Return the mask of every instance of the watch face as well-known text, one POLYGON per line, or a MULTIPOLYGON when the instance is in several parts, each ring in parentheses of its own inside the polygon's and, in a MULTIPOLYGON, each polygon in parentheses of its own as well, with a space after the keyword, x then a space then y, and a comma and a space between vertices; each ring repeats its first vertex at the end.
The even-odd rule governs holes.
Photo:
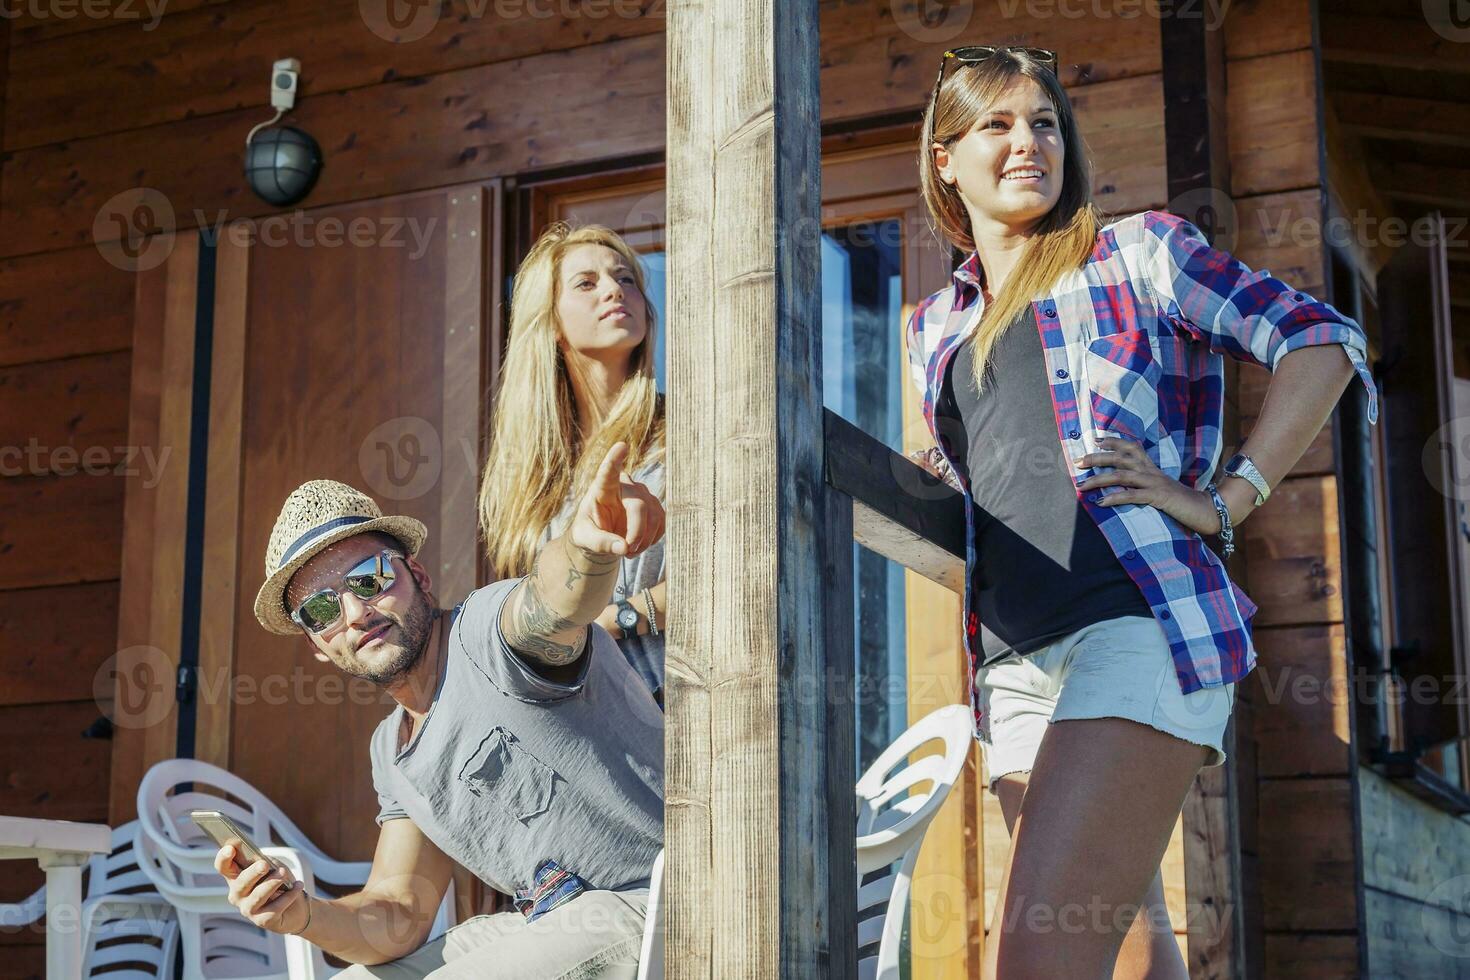
POLYGON ((631 608, 624 608, 619 610, 616 619, 619 626, 626 630, 631 630, 637 627, 638 619, 638 615, 636 611, 631 608))

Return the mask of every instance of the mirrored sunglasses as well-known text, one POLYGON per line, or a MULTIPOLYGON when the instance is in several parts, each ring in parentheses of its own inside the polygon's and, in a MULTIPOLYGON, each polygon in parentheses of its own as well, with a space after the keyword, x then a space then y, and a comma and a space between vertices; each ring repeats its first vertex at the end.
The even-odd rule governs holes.
POLYGON ((342 587, 338 589, 321 589, 309 595, 291 611, 291 619, 310 633, 319 634, 336 624, 342 617, 341 593, 348 590, 365 602, 374 602, 394 585, 396 575, 391 564, 393 559, 404 559, 403 555, 388 549, 380 553, 365 559, 342 576, 342 587))

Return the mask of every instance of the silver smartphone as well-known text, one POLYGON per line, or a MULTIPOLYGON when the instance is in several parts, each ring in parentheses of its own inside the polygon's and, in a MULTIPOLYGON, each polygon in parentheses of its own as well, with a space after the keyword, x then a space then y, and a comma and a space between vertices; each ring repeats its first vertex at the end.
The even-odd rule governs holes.
POLYGON ((217 810, 200 809, 190 811, 190 817, 202 831, 221 847, 230 846, 236 848, 235 863, 242 869, 258 861, 264 860, 272 869, 284 871, 284 866, 278 861, 264 854, 251 838, 227 815, 217 810))

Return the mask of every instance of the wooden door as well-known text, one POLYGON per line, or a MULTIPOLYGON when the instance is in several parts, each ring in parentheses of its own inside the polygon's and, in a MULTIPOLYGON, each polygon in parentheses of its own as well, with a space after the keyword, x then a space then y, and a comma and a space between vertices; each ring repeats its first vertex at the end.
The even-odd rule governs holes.
POLYGON ((176 447, 168 477, 155 488, 129 487, 126 541, 147 552, 152 564, 126 585, 121 621, 175 667, 198 651, 194 701, 172 709, 171 720, 115 744, 114 812, 127 811, 142 769, 192 741, 195 756, 234 771, 268 794, 328 854, 350 860, 369 859, 377 836, 368 751, 368 735, 393 704, 366 682, 352 680, 314 659, 304 637, 279 637, 262 630, 251 612, 272 524, 288 492, 308 479, 335 478, 373 495, 385 512, 416 516, 431 529, 422 557, 441 605, 452 605, 477 584, 475 496, 492 321, 486 286, 499 278, 493 233, 498 186, 477 184, 229 224, 206 232, 139 281, 138 353, 157 365, 135 363, 134 430, 176 447))

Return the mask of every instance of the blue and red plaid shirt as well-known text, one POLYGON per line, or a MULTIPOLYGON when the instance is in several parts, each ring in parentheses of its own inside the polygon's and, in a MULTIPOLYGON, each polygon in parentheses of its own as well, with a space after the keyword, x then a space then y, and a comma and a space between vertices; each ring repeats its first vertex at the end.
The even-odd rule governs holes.
MULTIPOLYGON (((1332 307, 1211 247, 1192 224, 1172 215, 1151 210, 1103 227, 1090 259, 1032 305, 1042 342, 1059 440, 1071 459, 1098 450, 1096 436, 1109 434, 1140 443, 1159 469, 1194 489, 1204 489, 1221 458, 1225 354, 1273 369, 1288 352, 1312 345, 1340 344, 1369 392, 1369 421, 1377 421, 1377 392, 1366 359, 1366 337, 1359 325, 1332 307)), ((1222 562, 1198 533, 1148 505, 1101 506, 1097 501, 1122 487, 1101 487, 1080 498, 1153 611, 1170 644, 1182 692, 1233 683, 1248 674, 1256 663, 1249 622, 1258 607, 1228 577, 1222 562)), ((904 334, 913 378, 923 394, 923 414, 940 450, 950 459, 949 437, 936 429, 934 410, 952 357, 978 326, 983 307, 979 258, 973 254, 954 272, 951 284, 920 302, 904 334)), ((969 578, 976 561, 974 524, 968 480, 956 470, 964 491, 967 515, 964 644, 970 665, 972 706, 978 731, 982 711, 973 680, 978 654, 978 618, 969 578)), ((1078 473, 1078 483, 1097 470, 1078 473)))

